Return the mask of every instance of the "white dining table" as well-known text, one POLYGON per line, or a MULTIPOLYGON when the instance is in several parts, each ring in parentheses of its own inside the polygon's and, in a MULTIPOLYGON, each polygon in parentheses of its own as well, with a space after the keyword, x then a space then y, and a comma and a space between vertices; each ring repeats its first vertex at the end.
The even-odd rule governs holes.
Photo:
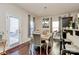
POLYGON ((52 35, 51 33, 47 35, 43 35, 41 34, 42 41, 43 40, 49 40, 52 35))

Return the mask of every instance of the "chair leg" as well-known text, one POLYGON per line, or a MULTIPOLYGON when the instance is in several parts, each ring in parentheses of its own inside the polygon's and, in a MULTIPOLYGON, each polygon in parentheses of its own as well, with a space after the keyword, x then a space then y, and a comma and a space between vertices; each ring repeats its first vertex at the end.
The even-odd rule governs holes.
POLYGON ((48 56, 48 43, 46 49, 46 53, 48 56))
POLYGON ((7 54, 5 50, 5 46, 6 42, 2 42, 3 46, 3 54, 6 55, 7 54))
POLYGON ((29 52, 30 55, 33 55, 33 45, 30 45, 29 52))
POLYGON ((32 56, 34 53, 33 54, 34 51, 34 46, 32 44, 32 56))
POLYGON ((30 45, 29 51, 29 55, 33 54, 32 53, 32 49, 31 51, 32 46, 30 45))
POLYGON ((40 47, 40 56, 41 54, 41 45, 40 47))

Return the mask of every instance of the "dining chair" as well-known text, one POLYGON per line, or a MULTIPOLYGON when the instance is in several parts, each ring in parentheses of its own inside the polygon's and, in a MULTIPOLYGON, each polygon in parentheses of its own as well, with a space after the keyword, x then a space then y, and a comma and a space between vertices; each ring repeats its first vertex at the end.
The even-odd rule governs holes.
POLYGON ((51 33, 51 36, 49 42, 50 48, 51 46, 50 54, 52 54, 51 51, 52 53, 53 41, 53 33, 51 33))
MULTIPOLYGON (((49 38, 45 38, 46 46, 46 53, 47 55, 52 53, 48 53, 52 50, 51 48, 53 45, 53 40, 52 33, 48 33, 48 34, 44 36, 47 37, 48 35, 49 38)), ((43 39, 44 39, 44 38, 43 37, 43 39)))
POLYGON ((50 34, 52 34, 50 38, 50 43, 52 47, 53 45, 53 33, 50 34))
POLYGON ((41 40, 41 35, 39 34, 33 34, 33 39, 31 41, 31 45, 30 49, 32 50, 29 50, 33 53, 31 53, 32 55, 35 54, 35 47, 40 47, 40 56, 41 54, 41 45, 42 47, 41 40))
POLYGON ((6 54, 5 48, 6 42, 6 40, 2 39, 3 34, 0 33, 0 48, 2 51, 1 55, 2 54, 6 54))

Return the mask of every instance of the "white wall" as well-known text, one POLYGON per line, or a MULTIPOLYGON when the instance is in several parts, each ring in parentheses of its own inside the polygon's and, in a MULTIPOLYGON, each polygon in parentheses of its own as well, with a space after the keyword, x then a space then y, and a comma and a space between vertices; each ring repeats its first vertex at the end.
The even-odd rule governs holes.
POLYGON ((37 17, 39 16, 35 17, 35 25, 36 23, 35 27, 36 25, 36 30, 41 30, 41 17, 37 17))
POLYGON ((56 20, 60 20, 57 18, 61 17, 64 17, 73 16, 73 19, 75 19, 76 15, 77 17, 78 11, 73 11, 75 12, 70 12, 58 15, 54 16, 52 16, 52 20, 55 21, 56 20))
POLYGON ((28 34, 28 12, 27 12, 23 9, 22 9, 15 5, 11 4, 0 4, 0 32, 4 31, 2 32, 4 32, 4 37, 3 38, 7 40, 6 50, 7 49, 11 48, 8 46, 8 27, 6 27, 8 23, 9 18, 8 20, 9 15, 10 16, 13 16, 19 18, 20 22, 20 29, 21 37, 20 44, 24 43, 25 42, 29 41, 28 34))

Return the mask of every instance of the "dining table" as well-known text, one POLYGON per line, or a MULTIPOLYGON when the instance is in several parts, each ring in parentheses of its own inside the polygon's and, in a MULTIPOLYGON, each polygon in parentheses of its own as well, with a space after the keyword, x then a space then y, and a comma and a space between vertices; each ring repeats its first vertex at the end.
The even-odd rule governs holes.
MULTIPOLYGON (((50 39, 52 35, 52 33, 50 33, 46 35, 44 35, 39 32, 35 32, 32 34, 40 34, 41 36, 41 41, 45 41, 46 45, 46 53, 48 56, 48 47, 50 39)), ((33 37, 32 36, 32 38, 33 38, 33 37)))

